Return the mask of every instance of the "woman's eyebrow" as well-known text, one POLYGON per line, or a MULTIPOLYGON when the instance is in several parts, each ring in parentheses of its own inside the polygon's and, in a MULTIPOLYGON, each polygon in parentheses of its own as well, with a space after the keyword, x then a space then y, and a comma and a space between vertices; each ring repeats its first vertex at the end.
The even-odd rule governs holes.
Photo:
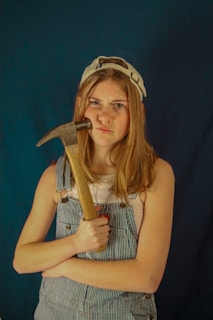
POLYGON ((128 104, 128 100, 124 99, 115 99, 111 101, 116 102, 127 102, 128 104))
POLYGON ((88 99, 92 99, 100 101, 102 101, 102 99, 94 97, 95 96, 89 96, 88 99))
MULTIPOLYGON (((127 102, 128 104, 128 100, 126 99, 121 99, 123 98, 119 99, 120 98, 111 100, 113 102, 127 102)), ((95 96, 89 96, 88 99, 92 99, 100 101, 102 101, 102 99, 94 97, 95 96)))

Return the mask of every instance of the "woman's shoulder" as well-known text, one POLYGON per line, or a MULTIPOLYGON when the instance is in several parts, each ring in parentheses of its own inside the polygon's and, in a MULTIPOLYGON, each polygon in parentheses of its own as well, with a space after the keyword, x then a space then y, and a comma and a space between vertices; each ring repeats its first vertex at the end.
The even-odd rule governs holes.
POLYGON ((154 185, 158 184, 159 183, 163 183, 161 182, 168 181, 173 182, 175 179, 174 171, 172 166, 170 163, 165 160, 161 158, 158 158, 155 163, 154 170, 155 174, 155 178, 153 184, 154 185))
POLYGON ((44 178, 51 179, 49 180, 55 182, 56 178, 56 173, 59 167, 63 167, 64 156, 60 156, 57 160, 52 160, 51 162, 44 171, 42 176, 44 176, 44 178))
POLYGON ((43 174, 44 177, 48 178, 52 179, 51 180, 55 178, 56 172, 56 162, 53 162, 48 166, 47 167, 44 171, 43 174))
POLYGON ((153 192, 158 190, 162 188, 165 184, 168 184, 173 189, 175 177, 174 176, 174 172, 172 167, 170 163, 161 158, 157 158, 154 165, 154 179, 152 183, 146 190, 141 192, 140 194, 140 198, 143 204, 145 202, 148 194, 153 194, 153 192))
POLYGON ((163 159, 162 158, 158 158, 155 163, 154 168, 154 179, 152 183, 146 190, 146 191, 141 193, 140 196, 142 202, 144 203, 148 201, 150 203, 155 203, 157 198, 158 199, 163 199, 165 195, 167 199, 171 198, 172 200, 174 196, 175 184, 175 177, 173 169, 171 164, 163 159))
POLYGON ((55 188, 56 182, 56 164, 54 163, 52 163, 44 170, 40 178, 38 185, 40 187, 41 185, 41 187, 50 189, 55 188))
POLYGON ((157 158, 157 160, 156 160, 154 169, 156 174, 160 172, 162 172, 170 174, 174 174, 173 168, 171 164, 165 160, 161 158, 157 158))

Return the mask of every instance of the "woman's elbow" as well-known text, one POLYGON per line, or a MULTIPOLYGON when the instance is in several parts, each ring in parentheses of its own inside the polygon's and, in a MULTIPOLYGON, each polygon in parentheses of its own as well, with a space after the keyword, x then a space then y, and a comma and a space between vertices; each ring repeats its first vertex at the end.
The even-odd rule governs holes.
POLYGON ((25 263, 23 263, 24 261, 24 259, 20 257, 17 251, 16 251, 13 258, 12 265, 15 271, 19 274, 23 274, 28 273, 26 270, 25 263))
POLYGON ((157 279, 153 278, 149 280, 147 284, 147 288, 146 293, 155 293, 158 289, 161 281, 160 281, 157 279))
POLYGON ((18 261, 17 262, 18 258, 17 260, 16 256, 14 256, 12 264, 15 271, 19 274, 23 274, 24 272, 22 267, 18 261))
POLYGON ((156 277, 156 275, 148 274, 145 276, 143 275, 141 279, 137 282, 138 286, 137 291, 148 293, 155 293, 158 289, 161 282, 162 277, 156 277))
POLYGON ((19 267, 19 265, 18 265, 16 260, 14 256, 14 258, 12 264, 13 268, 18 274, 22 274, 21 269, 19 267))

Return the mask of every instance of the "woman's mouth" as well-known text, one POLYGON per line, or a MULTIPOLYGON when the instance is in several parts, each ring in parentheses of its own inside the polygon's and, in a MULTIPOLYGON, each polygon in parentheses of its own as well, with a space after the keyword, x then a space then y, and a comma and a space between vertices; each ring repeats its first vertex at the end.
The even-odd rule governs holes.
POLYGON ((113 131, 107 128, 101 127, 99 127, 95 129, 97 129, 97 130, 102 132, 105 133, 110 133, 113 131))

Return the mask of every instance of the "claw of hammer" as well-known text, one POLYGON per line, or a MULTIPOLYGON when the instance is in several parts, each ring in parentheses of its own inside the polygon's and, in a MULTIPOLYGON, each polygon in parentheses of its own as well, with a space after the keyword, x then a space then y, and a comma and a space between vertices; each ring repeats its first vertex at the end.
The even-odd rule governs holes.
POLYGON ((56 137, 61 138, 63 144, 66 146, 72 145, 77 143, 77 137, 76 132, 82 130, 86 129, 90 129, 92 128, 92 124, 90 120, 86 118, 86 119, 80 121, 74 122, 68 122, 64 124, 58 126, 49 131, 45 134, 41 140, 40 139, 36 145, 36 146, 40 146, 46 142, 56 137))

